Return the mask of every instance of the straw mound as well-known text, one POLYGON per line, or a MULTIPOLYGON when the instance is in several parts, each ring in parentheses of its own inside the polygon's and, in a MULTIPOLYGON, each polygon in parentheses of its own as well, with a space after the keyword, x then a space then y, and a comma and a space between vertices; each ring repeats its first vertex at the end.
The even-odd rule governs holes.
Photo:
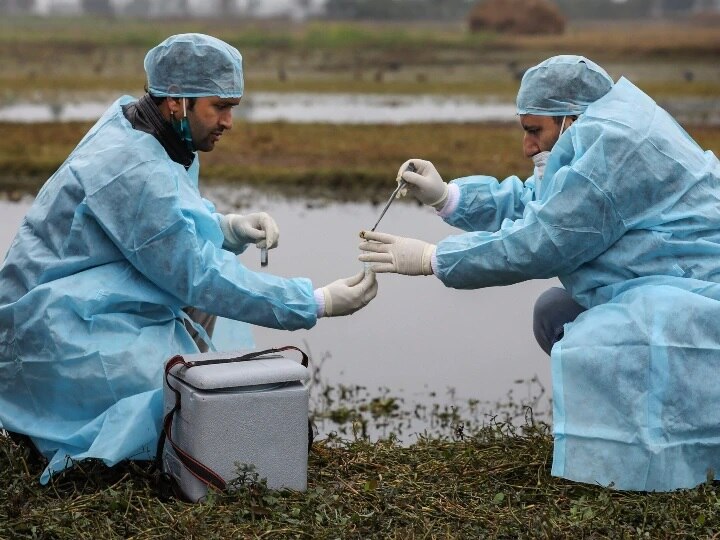
POLYGON ((468 17, 468 23, 471 32, 491 30, 504 33, 519 34, 562 34, 566 23, 566 19, 558 7, 549 0, 483 0, 475 5, 470 11, 468 17))

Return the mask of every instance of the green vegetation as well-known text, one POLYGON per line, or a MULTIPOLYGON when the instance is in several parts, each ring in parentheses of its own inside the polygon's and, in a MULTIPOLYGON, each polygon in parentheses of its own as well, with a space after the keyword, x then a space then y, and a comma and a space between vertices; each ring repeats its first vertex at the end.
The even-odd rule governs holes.
POLYGON ((82 95, 89 91, 140 93, 144 80, 142 61, 147 49, 174 33, 192 31, 211 33, 237 46, 245 57, 248 93, 266 90, 292 92, 339 92, 491 95, 513 100, 521 70, 548 56, 568 52, 587 55, 605 66, 614 77, 631 73, 634 81, 644 87, 652 82, 653 97, 720 95, 720 83, 715 62, 720 50, 720 29, 717 25, 617 23, 613 25, 576 23, 562 36, 519 36, 490 33, 471 34, 463 23, 358 23, 322 22, 296 23, 274 21, 204 20, 143 20, 75 18, 5 18, 0 21, 0 94, 4 101, 57 98, 59 94, 82 95), (688 69, 693 70, 693 82, 683 78, 688 69))
POLYGON ((302 23, 279 21, 228 19, 161 19, 153 20, 80 17, 8 17, 0 20, 0 43, 26 46, 47 44, 86 47, 138 47, 147 49, 171 34, 191 31, 211 34, 242 48, 290 48, 301 51, 313 48, 334 50, 402 47, 406 49, 474 49, 481 53, 490 50, 530 50, 534 47, 546 48, 552 44, 561 44, 572 49, 580 47, 599 54, 615 55, 624 52, 632 45, 635 53, 640 55, 663 51, 680 54, 690 51, 700 55, 710 56, 720 49, 720 30, 714 25, 704 25, 687 21, 659 22, 636 21, 610 24, 606 23, 573 23, 563 35, 512 35, 489 32, 470 33, 463 22, 414 22, 410 25, 404 22, 353 22, 313 21, 302 23))
POLYGON ((162 539, 191 538, 413 539, 500 538, 712 538, 720 534, 720 484, 710 481, 693 489, 666 493, 617 492, 607 487, 574 483, 550 476, 553 445, 550 427, 543 420, 547 402, 538 380, 519 381, 500 403, 488 403, 471 400, 464 404, 449 391, 450 404, 413 405, 386 389, 370 390, 357 386, 330 386, 321 377, 322 358, 312 371, 312 418, 327 435, 313 444, 308 467, 307 492, 270 491, 252 468, 238 463, 238 476, 229 493, 214 493, 203 503, 189 504, 175 498, 147 462, 122 463, 110 469, 96 461, 86 461, 54 478, 46 488, 37 481, 45 464, 26 446, 0 435, 0 538, 70 540, 102 538, 162 539), (422 435, 411 437, 412 445, 401 444, 410 423, 427 425, 422 435), (517 399, 513 390, 521 390, 529 398, 517 399))
POLYGON ((162 494, 147 464, 125 464, 109 469, 98 463, 83 462, 82 467, 57 477, 47 488, 36 483, 42 466, 26 448, 0 436, 0 537, 16 539, 151 538, 306 538, 310 539, 523 538, 716 538, 720 521, 720 496, 716 483, 709 482, 694 489, 667 493, 616 492, 606 487, 576 484, 549 476, 553 442, 547 424, 534 421, 530 413, 520 427, 490 418, 482 427, 470 433, 457 423, 449 436, 423 437, 405 448, 392 436, 375 444, 359 436, 348 440, 332 437, 314 444, 309 463, 308 492, 270 491, 250 468, 239 466, 233 493, 215 494, 202 504, 188 504, 162 494))

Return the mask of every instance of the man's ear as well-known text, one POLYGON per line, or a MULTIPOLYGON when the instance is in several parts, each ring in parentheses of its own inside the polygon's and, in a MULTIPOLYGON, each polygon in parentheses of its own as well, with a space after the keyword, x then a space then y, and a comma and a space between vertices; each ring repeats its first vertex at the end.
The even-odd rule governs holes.
POLYGON ((172 114, 176 114, 182 116, 182 106, 180 98, 172 97, 166 97, 168 110, 172 114))

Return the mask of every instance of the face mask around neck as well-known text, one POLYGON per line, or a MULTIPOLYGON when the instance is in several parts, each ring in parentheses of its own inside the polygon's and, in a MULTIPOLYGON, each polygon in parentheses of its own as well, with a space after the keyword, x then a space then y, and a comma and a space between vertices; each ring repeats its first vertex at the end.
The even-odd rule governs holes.
POLYGON ((195 151, 190 128, 189 121, 187 117, 186 98, 182 98, 183 108, 183 115, 180 121, 176 121, 173 115, 172 122, 173 128, 184 143, 191 152, 195 151))

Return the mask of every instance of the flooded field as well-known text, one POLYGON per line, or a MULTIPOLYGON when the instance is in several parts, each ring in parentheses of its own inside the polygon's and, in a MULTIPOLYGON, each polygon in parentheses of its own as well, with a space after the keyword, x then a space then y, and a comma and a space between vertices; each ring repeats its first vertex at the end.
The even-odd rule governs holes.
MULTIPOLYGON (((294 344, 310 353, 316 368, 315 407, 332 409, 326 398, 336 399, 338 391, 346 392, 345 401, 368 394, 393 400, 385 405, 423 413, 434 404, 450 415, 453 406, 465 410, 473 403, 477 413, 495 411, 498 402, 508 402, 508 392, 514 401, 530 402, 539 397, 537 414, 549 411, 550 361, 534 342, 531 326, 532 307, 536 297, 556 280, 533 281, 506 287, 472 291, 447 290, 435 277, 406 277, 385 275, 379 277, 379 296, 366 308, 349 317, 321 319, 314 329, 289 332, 253 327, 251 332, 257 349, 294 344)), ((311 200, 266 197, 262 192, 215 187, 205 192, 221 212, 263 210, 274 216, 282 232, 279 248, 270 251, 268 272, 287 277, 301 276, 310 278, 317 287, 358 272, 363 267, 357 260, 358 231, 374 224, 381 207, 367 203, 322 203, 311 200)), ((383 220, 380 230, 426 239, 435 242, 457 231, 442 222, 433 212, 414 203, 395 203, 383 220)), ((27 198, 15 203, 0 200, 0 251, 4 254, 31 200, 27 198)), ((220 349, 232 350, 237 342, 247 345, 248 328, 223 321, 215 343, 220 349)), ((395 419, 406 424, 405 433, 426 429, 436 418, 419 418, 406 415, 395 419)), ((241 262, 254 271, 260 271, 259 251, 251 247, 241 257, 241 262)), ((328 423, 321 431, 338 427, 328 423)))
MULTIPOLYGON (((533 166, 521 153, 522 134, 515 115, 514 99, 524 69, 560 52, 582 54, 602 64, 614 79, 627 76, 670 112, 705 149, 720 152, 720 73, 717 62, 720 32, 714 25, 659 23, 624 25, 571 25, 562 36, 519 36, 489 33, 470 34, 462 24, 356 24, 321 22, 300 24, 278 21, 259 27, 237 21, 136 21, 69 19, 26 19, 20 24, 0 20, 0 118, 4 135, 0 140, 0 187, 15 199, 35 193, 112 101, 122 94, 140 95, 144 80, 142 60, 148 48, 173 33, 202 30, 227 40, 243 52, 247 70, 247 92, 236 112, 236 126, 214 153, 203 157, 202 177, 214 183, 205 190, 221 211, 251 208, 271 212, 282 229, 280 248, 271 252, 269 271, 286 276, 306 276, 318 287, 357 271, 357 232, 374 222, 400 163, 411 156, 430 159, 447 179, 480 172, 502 178, 512 174, 528 176, 533 166), (311 197, 333 194, 332 202, 311 197)), ((451 408, 480 403, 495 411, 498 401, 524 401, 542 395, 539 410, 546 410, 550 392, 549 363, 532 338, 531 315, 535 297, 557 281, 534 281, 507 287, 473 291, 448 290, 435 278, 380 277, 380 295, 368 308, 348 318, 323 320, 312 330, 289 333, 222 323, 217 341, 225 350, 252 337, 257 348, 293 344, 309 350, 317 367, 315 405, 331 407, 333 396, 350 391, 378 397, 381 410, 394 411, 394 399, 406 400, 403 409, 413 411, 413 403, 451 408)), ((411 203, 396 204, 381 225, 386 231, 435 241, 455 232, 428 210, 411 203)), ((5 251, 31 198, 0 203, 0 254, 5 251)), ((244 265, 259 271, 259 255, 252 248, 241 257, 244 265)))
MULTIPOLYGON (((249 122, 327 123, 334 124, 402 124, 490 122, 513 123, 517 121, 515 104, 486 98, 478 99, 461 96, 344 94, 325 94, 260 92, 243 98, 241 105, 235 109, 235 116, 249 122)), ((32 103, 26 102, 0 104, 0 122, 28 123, 93 121, 100 117, 116 96, 109 96, 104 100, 32 103)), ((657 102, 671 113, 679 122, 702 126, 720 126, 720 102, 715 98, 691 97, 662 99, 657 102)))
MULTIPOLYGON (((513 104, 482 101, 459 97, 384 95, 379 96, 356 94, 257 93, 243 99, 242 104, 235 111, 236 116, 250 122, 271 122, 363 124, 442 122, 515 121, 515 108, 513 104)), ((0 106, 0 122, 52 122, 89 121, 96 120, 112 102, 112 97, 107 100, 65 104, 23 103, 0 106)))

